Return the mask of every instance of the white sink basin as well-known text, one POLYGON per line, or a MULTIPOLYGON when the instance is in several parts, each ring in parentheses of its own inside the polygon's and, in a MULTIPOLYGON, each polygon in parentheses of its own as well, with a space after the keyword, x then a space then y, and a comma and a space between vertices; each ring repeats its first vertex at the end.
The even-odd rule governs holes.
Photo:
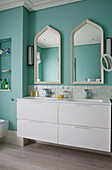
POLYGON ((29 97, 27 98, 32 99, 40 101, 60 101, 61 102, 66 101, 64 102, 69 101, 73 102, 86 103, 101 103, 105 102, 101 99, 80 99, 66 98, 61 99, 49 97, 48 98, 46 97, 29 97))
POLYGON ((45 97, 32 97, 32 99, 39 100, 45 100, 43 101, 48 100, 57 100, 57 98, 45 97))

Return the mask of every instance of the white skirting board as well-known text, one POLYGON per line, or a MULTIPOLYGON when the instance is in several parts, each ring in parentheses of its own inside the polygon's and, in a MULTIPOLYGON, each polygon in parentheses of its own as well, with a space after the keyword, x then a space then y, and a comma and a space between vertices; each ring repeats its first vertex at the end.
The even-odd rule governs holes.
POLYGON ((17 132, 15 131, 8 130, 8 132, 6 136, 1 139, 0 138, 0 142, 2 142, 6 143, 20 146, 25 146, 23 145, 27 144, 27 140, 26 140, 23 138, 17 136, 17 132))

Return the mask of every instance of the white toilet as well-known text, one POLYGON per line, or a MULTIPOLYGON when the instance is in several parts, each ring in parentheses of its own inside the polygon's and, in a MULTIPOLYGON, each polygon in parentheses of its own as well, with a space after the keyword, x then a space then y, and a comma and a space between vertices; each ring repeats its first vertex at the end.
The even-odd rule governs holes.
POLYGON ((0 138, 4 137, 5 136, 6 136, 8 129, 9 125, 9 121, 0 119, 0 138))

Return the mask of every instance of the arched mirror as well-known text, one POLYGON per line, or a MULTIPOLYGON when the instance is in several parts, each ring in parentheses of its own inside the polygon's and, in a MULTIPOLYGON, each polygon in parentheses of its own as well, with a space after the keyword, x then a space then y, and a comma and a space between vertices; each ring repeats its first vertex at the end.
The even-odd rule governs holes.
POLYGON ((103 84, 104 82, 104 72, 102 67, 100 63, 100 59, 103 53, 103 32, 102 28, 98 25, 88 20, 85 20, 85 21, 78 26, 78 27, 73 30, 72 35, 72 84, 103 84))
POLYGON ((34 41, 34 83, 37 84, 60 84, 61 82, 61 37, 59 32, 52 28, 48 26, 47 26, 37 34, 36 35, 34 41))

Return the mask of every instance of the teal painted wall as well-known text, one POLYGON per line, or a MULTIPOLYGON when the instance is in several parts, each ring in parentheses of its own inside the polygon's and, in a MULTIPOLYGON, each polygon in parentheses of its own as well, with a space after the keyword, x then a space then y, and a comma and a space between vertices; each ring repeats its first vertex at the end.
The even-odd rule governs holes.
POLYGON ((88 45, 80 45, 74 46, 74 52, 75 64, 74 75, 77 76, 73 78, 75 79, 76 77, 76 81, 82 82, 80 81, 85 81, 85 79, 90 78, 101 78, 101 67, 100 63, 101 51, 101 45, 99 44, 90 44, 88 45), (87 71, 90 70, 92 71, 87 71))
POLYGON ((11 59, 11 66, 12 64, 11 73, 11 85, 12 91, 10 92, 0 92, 0 119, 5 119, 10 121, 10 124, 9 129, 12 130, 16 130, 17 128, 17 118, 16 99, 23 96, 23 7, 18 7, 20 8, 17 8, 0 12, 0 39, 11 38, 12 42, 11 59), (13 103, 11 100, 12 96, 15 99, 13 103))
POLYGON ((42 48, 38 46, 37 45, 37 50, 40 54, 40 56, 41 64, 40 62, 38 66, 39 68, 39 77, 40 81, 57 81, 58 79, 58 65, 59 53, 59 49, 58 47, 46 48, 42 48))
MULTIPOLYGON (((33 43, 35 35, 47 25, 51 26, 52 27, 60 32, 62 37, 62 84, 67 85, 71 85, 71 32, 82 22, 86 19, 88 19, 98 24, 103 28, 105 37, 112 37, 112 24, 111 20, 112 12, 111 6, 112 8, 112 1, 110 0, 93 0, 95 1, 89 0, 85 0, 87 1, 76 2, 78 3, 73 3, 56 7, 46 9, 33 12, 30 13, 30 21, 29 19, 30 27, 30 34, 29 41, 33 46, 33 43)), ((112 72, 108 73, 106 71, 105 76, 105 85, 112 85, 112 72)), ((33 84, 33 66, 29 71, 29 84, 33 84)))
POLYGON ((23 81, 22 79, 23 83, 23 90, 22 88, 23 92, 23 96, 27 96, 28 94, 28 79, 29 75, 28 74, 28 69, 32 66, 28 66, 27 63, 27 48, 30 44, 29 43, 29 13, 24 7, 23 9, 23 38, 22 36, 23 40, 23 46, 22 44, 23 55, 23 81))
POLYGON ((59 48, 57 47, 53 47, 55 48, 41 48, 41 54, 40 52, 41 58, 42 67, 41 68, 42 74, 40 78, 42 78, 39 80, 44 81, 57 81, 58 79, 58 66, 59 52, 59 48))

